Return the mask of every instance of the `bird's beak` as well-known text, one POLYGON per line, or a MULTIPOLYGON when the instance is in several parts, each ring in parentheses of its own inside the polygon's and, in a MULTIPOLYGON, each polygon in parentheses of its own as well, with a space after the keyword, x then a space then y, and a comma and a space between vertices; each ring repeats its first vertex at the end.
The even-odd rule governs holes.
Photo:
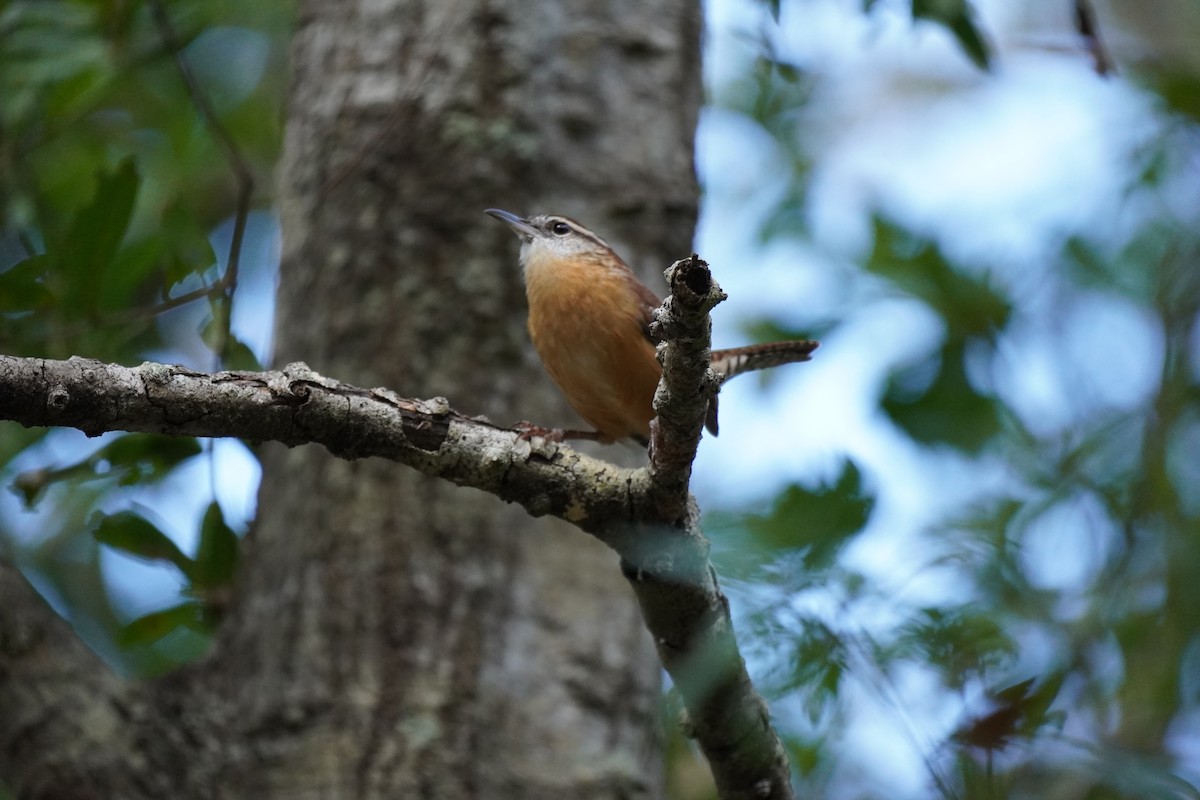
POLYGON ((527 220, 507 211, 493 208, 485 209, 485 213, 509 225, 517 236, 524 240, 529 240, 539 235, 539 231, 531 225, 527 220))

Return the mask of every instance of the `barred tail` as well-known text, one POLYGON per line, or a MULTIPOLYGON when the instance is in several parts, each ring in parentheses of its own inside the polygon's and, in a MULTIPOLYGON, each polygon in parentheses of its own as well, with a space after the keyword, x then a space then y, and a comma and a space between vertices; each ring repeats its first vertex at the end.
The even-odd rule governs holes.
POLYGON ((752 371, 792 363, 810 360, 812 352, 820 345, 817 341, 807 340, 795 340, 746 346, 737 348, 713 351, 711 355, 711 368, 721 375, 720 379, 722 383, 738 375, 752 371))

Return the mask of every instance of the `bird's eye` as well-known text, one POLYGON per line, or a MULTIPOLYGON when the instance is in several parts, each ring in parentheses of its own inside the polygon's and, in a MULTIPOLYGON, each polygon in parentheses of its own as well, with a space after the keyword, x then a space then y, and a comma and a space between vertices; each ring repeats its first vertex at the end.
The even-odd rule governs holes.
POLYGON ((553 234, 560 236, 564 236, 571 232, 570 226, 566 223, 562 221, 556 221, 551 224, 550 229, 553 234))

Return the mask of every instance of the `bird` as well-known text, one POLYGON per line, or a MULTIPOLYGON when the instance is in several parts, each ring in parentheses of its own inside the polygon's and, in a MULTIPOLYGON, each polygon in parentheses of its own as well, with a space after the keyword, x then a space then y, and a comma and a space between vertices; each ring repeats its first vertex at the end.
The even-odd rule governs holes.
MULTIPOLYGON (((522 435, 542 435, 552 440, 591 439, 606 443, 630 439, 645 445, 649 440, 654 394, 662 374, 650 325, 660 300, 601 237, 569 217, 546 213, 525 218, 501 209, 488 208, 485 213, 508 225, 521 241, 520 258, 528 302, 528 331, 544 368, 580 417, 593 427, 593 431, 544 428, 521 422, 522 435)), ((811 340, 791 340, 712 351, 710 364, 720 383, 753 370, 809 360, 819 343, 811 340)), ((712 397, 704 425, 715 436, 718 432, 716 396, 712 397)))

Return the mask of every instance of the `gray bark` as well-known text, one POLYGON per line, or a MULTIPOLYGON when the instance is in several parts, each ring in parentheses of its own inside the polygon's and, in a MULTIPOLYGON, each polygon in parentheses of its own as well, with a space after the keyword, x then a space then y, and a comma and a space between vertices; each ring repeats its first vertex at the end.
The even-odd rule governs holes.
MULTIPOLYGON (((25 716, 0 729, 7 743, 75 735, 77 746, 24 764, 21 797, 658 797, 663 789, 656 729, 659 666, 633 597, 610 550, 558 520, 535 520, 491 496, 376 460, 343 461, 315 448, 266 446, 259 521, 247 541, 232 608, 208 660, 136 690, 110 677, 87 651, 62 645, 71 635, 6 567, 0 574, 0 589, 25 616, 17 627, 0 629, 0 685, 18 688, 25 716), (54 706, 39 711, 23 670, 70 657, 71 668, 46 666, 42 681, 79 681, 81 720, 54 706)), ((285 250, 279 296, 278 363, 302 359, 320 371, 360 385, 399 387, 407 394, 452 396, 461 410, 505 421, 576 424, 532 356, 524 330, 523 293, 512 239, 479 213, 487 206, 571 214, 607 236, 637 269, 654 274, 689 248, 697 201, 691 144, 699 102, 699 8, 686 2, 311 0, 299 8, 282 187, 285 250)))
MULTIPOLYGON (((571 419, 532 357, 524 330, 523 292, 510 235, 480 214, 489 205, 570 213, 613 235, 636 263, 663 267, 688 247, 697 203, 691 144, 699 97, 699 9, 680 1, 637 4, 579 2, 307 2, 298 15, 282 195, 285 249, 279 299, 278 362, 303 359, 315 369, 361 385, 403 386, 406 394, 450 396, 462 410, 505 422, 525 418, 548 424, 571 419)), ((655 725, 659 668, 628 588, 605 548, 556 522, 534 520, 494 499, 379 462, 345 462, 310 448, 266 453, 260 510, 233 621, 222 638, 220 661, 240 678, 231 690, 247 745, 238 780, 262 796, 591 797, 658 797, 663 779, 655 725)))

